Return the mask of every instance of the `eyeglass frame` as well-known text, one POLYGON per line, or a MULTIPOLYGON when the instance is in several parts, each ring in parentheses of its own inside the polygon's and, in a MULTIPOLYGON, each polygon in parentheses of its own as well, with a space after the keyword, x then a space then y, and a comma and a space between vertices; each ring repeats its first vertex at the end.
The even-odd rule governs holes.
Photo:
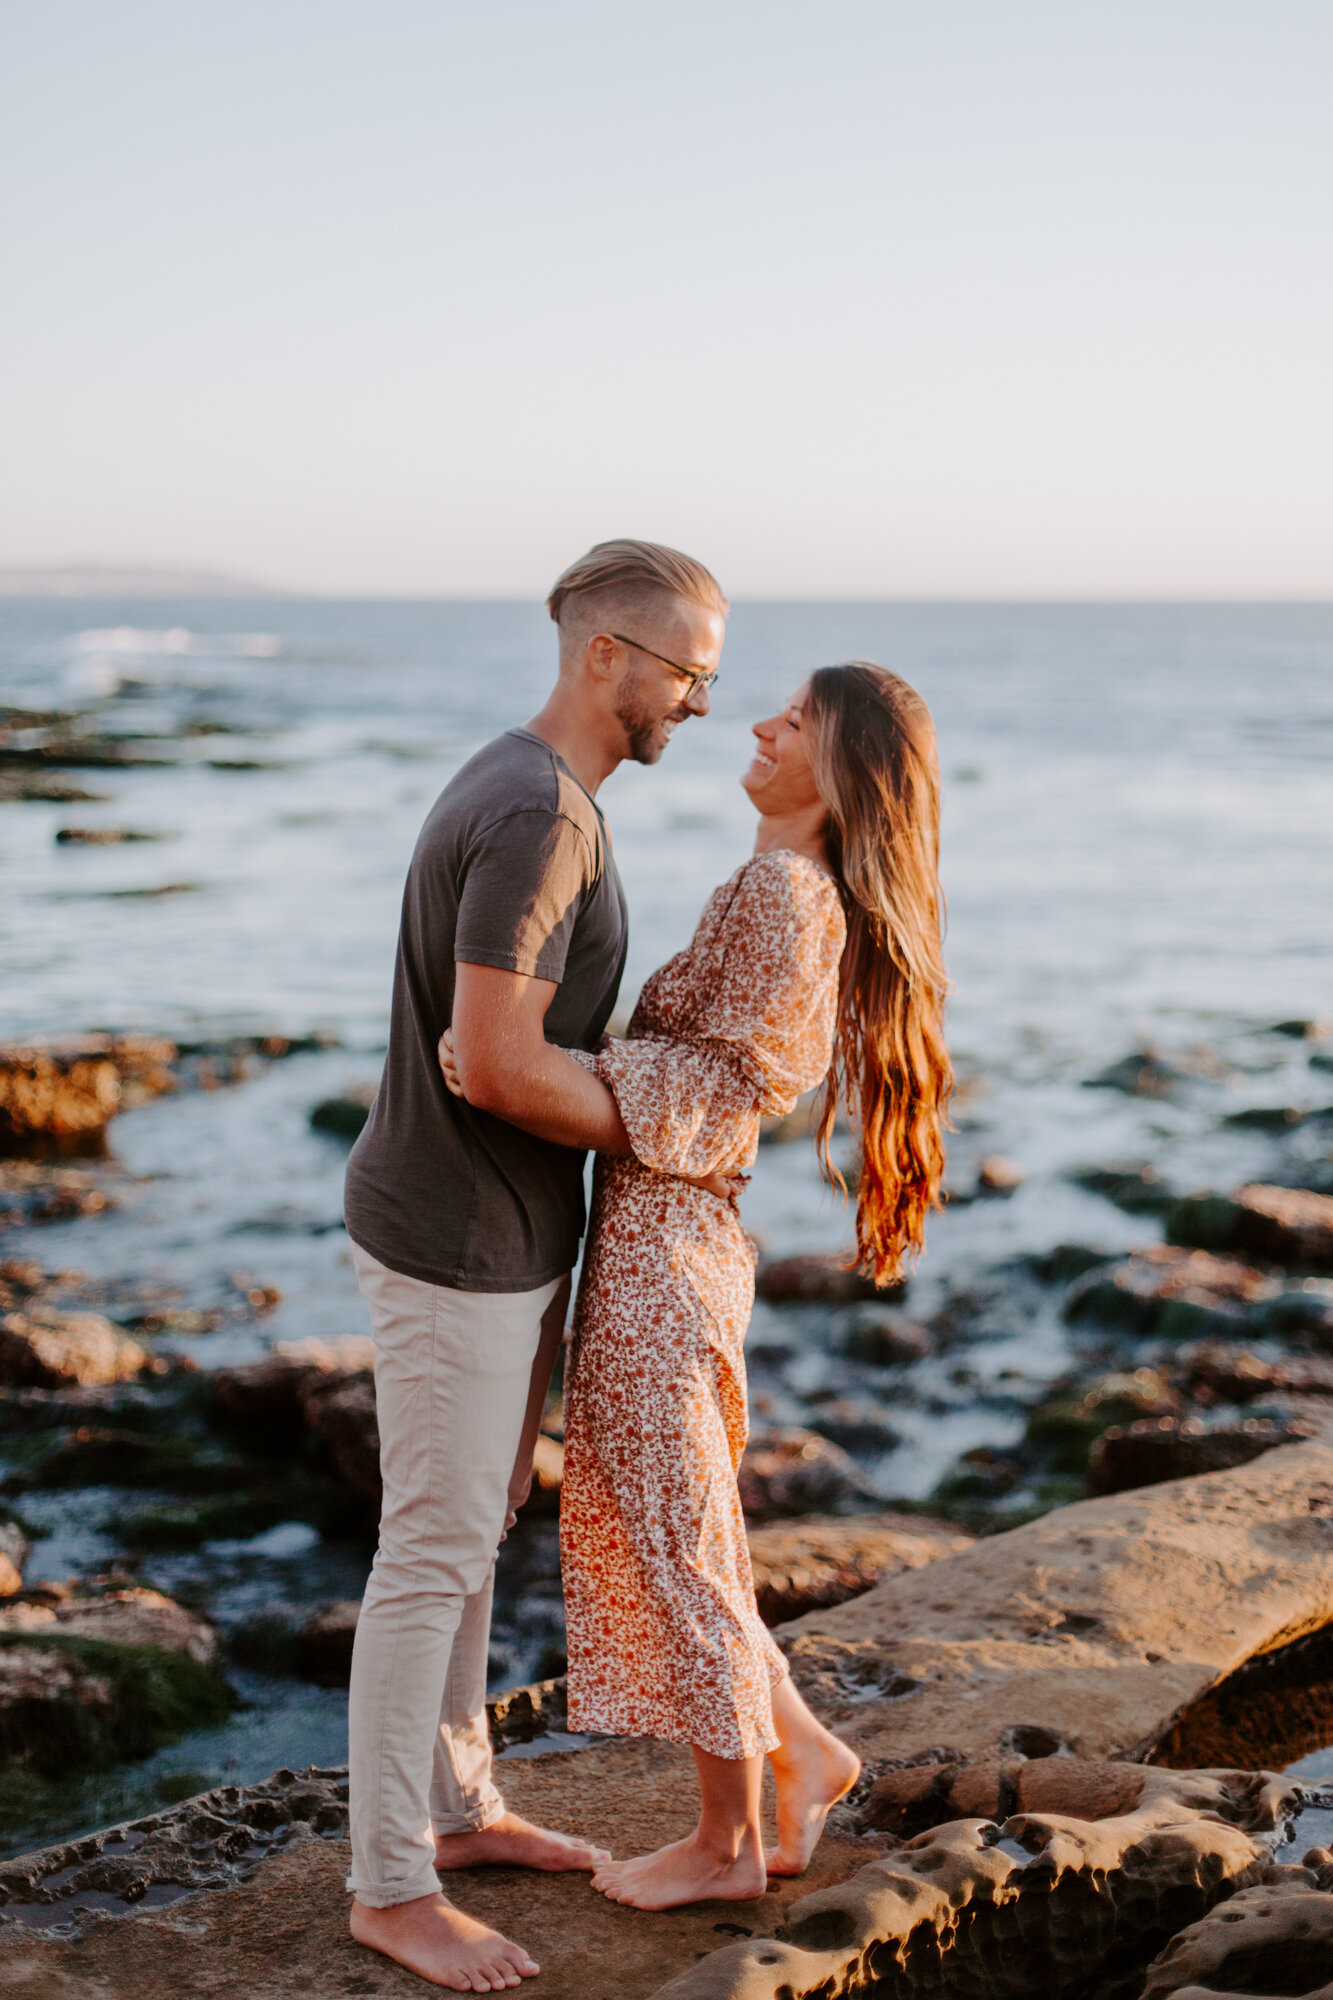
POLYGON ((706 691, 710 690, 718 677, 718 670, 694 670, 683 666, 626 635, 613 632, 609 635, 621 643, 642 651, 687 679, 690 683, 682 698, 687 704, 701 687, 706 691))

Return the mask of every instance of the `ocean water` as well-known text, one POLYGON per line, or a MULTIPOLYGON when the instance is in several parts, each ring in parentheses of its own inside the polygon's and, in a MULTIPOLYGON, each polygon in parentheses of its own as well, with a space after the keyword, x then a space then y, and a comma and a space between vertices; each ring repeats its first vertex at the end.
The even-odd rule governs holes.
MULTIPOLYGON (((1333 1081, 1275 1021, 1333 1014, 1333 606, 740 605, 735 608, 710 716, 681 729, 659 766, 622 768, 602 790, 632 911, 625 998, 688 936, 704 898, 750 851, 754 814, 739 786, 754 718, 774 712, 813 666, 859 655, 902 672, 930 701, 941 742, 952 1044, 961 1082, 949 1180, 964 1193, 987 1152, 1017 1161, 1027 1178, 1011 1200, 959 1204, 935 1220, 911 1301, 923 1314, 1016 1255, 1073 1240, 1116 1250, 1160 1233, 1069 1182, 1071 1168, 1114 1159, 1153 1159, 1181 1187, 1230 1185, 1270 1170, 1279 1141, 1222 1122, 1248 1105, 1327 1105, 1333 1081), (1127 1050, 1146 1045, 1196 1064, 1199 1079, 1166 1103, 1083 1086, 1127 1050)), ((539 608, 522 604, 352 603, 281 599, 176 602, 0 601, 0 704, 68 710, 173 762, 69 773, 101 803, 0 805, 0 1039, 116 1026, 180 1035, 331 1030, 342 1045, 271 1065, 236 1087, 163 1099, 116 1121, 111 1144, 120 1208, 98 1219, 7 1234, 4 1254, 174 1288, 181 1302, 211 1306, 242 1282, 277 1285, 283 1302, 269 1317, 161 1342, 210 1367, 259 1355, 272 1341, 366 1330, 339 1222, 344 1147, 310 1130, 309 1107, 347 1084, 373 1082, 384 1043, 400 887, 419 824, 442 785, 474 748, 539 707, 553 669, 553 629, 539 608), (124 826, 160 839, 98 848, 57 844, 63 826, 124 826)), ((1022 1389, 1060 1373, 1070 1354, 1055 1302, 1020 1299, 956 1367, 923 1362, 892 1418, 902 1443, 867 1465, 885 1495, 922 1499, 961 1450, 1010 1442, 1023 1428, 1022 1389)), ((364 1557, 329 1552, 302 1561, 261 1543, 145 1562, 143 1580, 185 1590, 227 1624, 273 1593, 289 1603, 351 1593, 364 1557)), ((338 1699, 268 1686, 224 1744, 181 1745, 176 1767, 234 1779, 337 1754, 338 1699)), ((850 1219, 801 1145, 765 1148, 745 1206, 747 1224, 774 1253, 845 1243, 850 1219)), ((102 1516, 62 1495, 31 1507, 50 1531, 32 1557, 32 1579, 91 1572, 117 1551, 102 1516)), ((840 1379, 815 1314, 781 1320, 795 1355, 780 1380, 756 1383, 759 1419, 788 1422, 840 1379)), ((526 1580, 547 1622, 497 1633, 499 1678, 525 1679, 559 1626, 557 1583, 526 1580)), ((33 1820, 46 1838, 106 1815, 84 1794, 33 1820)), ((754 1341, 774 1338, 776 1315, 757 1308, 754 1341)))

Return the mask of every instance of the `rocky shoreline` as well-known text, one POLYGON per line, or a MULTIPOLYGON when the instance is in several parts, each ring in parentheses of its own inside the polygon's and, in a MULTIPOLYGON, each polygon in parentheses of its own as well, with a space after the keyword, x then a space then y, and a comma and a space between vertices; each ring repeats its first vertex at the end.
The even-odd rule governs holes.
MULTIPOLYGON (((577 1880, 492 1871, 459 1885, 479 1913, 524 1930, 547 1965, 540 1990, 559 2000, 765 2000, 857 1992, 1028 1994, 1035 1983, 1068 2000, 1139 2000, 1139 1995, 1325 1994, 1317 1972, 1333 1938, 1333 1849, 1299 1838, 1303 1824, 1332 1827, 1333 1796, 1264 1768, 1174 1768, 1157 1755, 1232 1678, 1333 1638, 1333 1446, 1314 1443, 1280 1449, 1243 1468, 1087 1502, 893 1576, 856 1599, 778 1629, 809 1698, 864 1754, 866 1778, 835 1817, 808 1881, 777 1886, 763 1901, 642 1917, 605 1904, 577 1880)), ((344 1774, 314 1771, 213 1793, 152 1820, 8 1864, 0 1873, 0 1966, 19 2000, 96 1990, 106 2000, 213 1994, 271 2000, 312 1990, 419 1991, 396 1967, 367 1966, 343 1932, 344 1774)), ((688 1813, 689 1777, 681 1755, 651 1744, 610 1745, 505 1765, 515 1803, 624 1842, 648 1815, 661 1834, 688 1813)), ((497 1738, 552 1720, 549 1689, 511 1696, 496 1712, 497 1738)), ((1317 1738, 1333 1719, 1327 1658, 1306 1662, 1324 1706, 1307 1719, 1317 1738)))
MULTIPOLYGON (((741 1476, 758 1597, 812 1702, 862 1751, 868 1776, 822 1846, 813 1875, 743 1911, 649 1922, 654 1948, 572 1885, 539 1885, 552 1995, 734 1994, 740 2000, 836 1991, 1009 1992, 993 1963, 1004 1936, 1043 1937, 1071 1999, 1139 2000, 1154 1952, 1185 1939, 1148 1989, 1164 1995, 1180 1967, 1219 1966, 1217 1898, 1234 1898, 1247 1931, 1271 1941, 1326 1917, 1328 1861, 1272 1854, 1301 1797, 1281 1768, 1332 1743, 1333 1166, 1326 1045, 1308 1023, 1282 1023, 1305 1080, 1288 1103, 1224 1113, 1247 1175, 1192 1194, 1156 1163, 1116 1161, 1068 1176, 1102 1212, 1133 1218, 1132 1232, 1014 1251, 952 1282, 876 1294, 832 1256, 768 1244, 749 1363, 756 1424, 741 1476), (904 1501, 892 1470, 904 1428, 972 1408, 987 1417, 988 1442, 964 1445, 927 1491, 904 1501), (1041 1374, 984 1364, 1024 1323, 1057 1329, 1067 1365, 1041 1374), (1107 1952, 1131 1968, 1099 1987, 1107 1952)), ((281 1337, 281 1288, 245 1271, 184 1297, 161 1277, 90 1276, 48 1265, 41 1244, 111 1227, 145 1197, 109 1148, 115 1118, 229 1091, 330 1057, 330 1038, 101 1036, 0 1050, 0 1748, 11 1798, 40 1799, 89 1775, 206 1741, 289 1691, 343 1686, 379 1497, 371 1350, 351 1332, 281 1337), (25 1584, 47 1531, 85 1509, 96 1558, 25 1584), (322 1596, 262 1581, 305 1551, 347 1582, 322 1596), (235 1336, 258 1358, 195 1360, 235 1336)), ((0 1861, 0 1945, 19 1994, 81 1993, 92 1963, 108 1997, 132 1991, 130 1933, 167 1955, 198 1932, 209 1985, 133 1985, 138 1992, 288 1994, 321 1977, 364 1978, 337 1933, 342 1806, 336 1769, 205 1787, 184 1749, 123 1826, 0 1861), (274 1923, 293 1892, 309 1907, 309 1961, 245 1976, 224 1947, 225 1926, 274 1923)), ((574 1746, 563 1734, 563 1649, 553 1543, 563 1455, 559 1393, 548 1408, 531 1502, 503 1557, 494 1679, 512 1657, 537 1677, 492 1704, 500 1743, 551 1752, 507 1765, 514 1799, 632 1844, 686 1810, 688 1768, 653 1745, 574 1746)), ((1225 1089, 1218 1066, 1134 1055, 1088 1082, 1154 1104, 1225 1089)), ((997 1153, 971 1157, 963 1133, 954 1210, 1003 1214, 1025 1176, 997 1153)), ((334 1160, 365 1114, 365 1091, 310 1097, 304 1116, 334 1160)), ((526 1921, 530 1884, 489 1884, 497 1920, 526 1921)), ((770 1160, 804 1137, 800 1116, 767 1133, 770 1160)), ((271 1228, 316 1235, 314 1222, 277 1216, 271 1228)))

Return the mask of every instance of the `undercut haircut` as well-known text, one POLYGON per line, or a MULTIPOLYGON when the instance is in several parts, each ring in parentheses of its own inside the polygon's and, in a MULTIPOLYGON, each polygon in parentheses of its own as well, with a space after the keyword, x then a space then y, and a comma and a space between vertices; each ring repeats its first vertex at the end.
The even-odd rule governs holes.
POLYGON ((712 574, 700 562, 668 546, 623 537, 596 545, 561 574, 547 598, 548 615, 559 625, 564 607, 571 598, 603 592, 629 595, 645 592, 666 593, 692 601, 725 617, 729 604, 712 574))

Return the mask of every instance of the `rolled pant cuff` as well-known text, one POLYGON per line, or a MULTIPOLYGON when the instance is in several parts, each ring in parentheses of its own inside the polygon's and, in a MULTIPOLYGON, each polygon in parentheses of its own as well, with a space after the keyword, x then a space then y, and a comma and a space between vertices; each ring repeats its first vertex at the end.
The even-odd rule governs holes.
POLYGON ((483 1831, 497 1823, 505 1814, 506 1809, 503 1799, 497 1794, 485 1800, 470 1812, 453 1814, 432 1812, 432 1825, 436 1838, 483 1831))
POLYGON ((392 1907, 428 1896, 437 1896, 442 1893, 439 1878, 433 1866, 428 1865, 409 1881, 378 1886, 362 1883, 354 1873, 348 1876, 345 1886, 364 1906, 379 1909, 392 1907))

